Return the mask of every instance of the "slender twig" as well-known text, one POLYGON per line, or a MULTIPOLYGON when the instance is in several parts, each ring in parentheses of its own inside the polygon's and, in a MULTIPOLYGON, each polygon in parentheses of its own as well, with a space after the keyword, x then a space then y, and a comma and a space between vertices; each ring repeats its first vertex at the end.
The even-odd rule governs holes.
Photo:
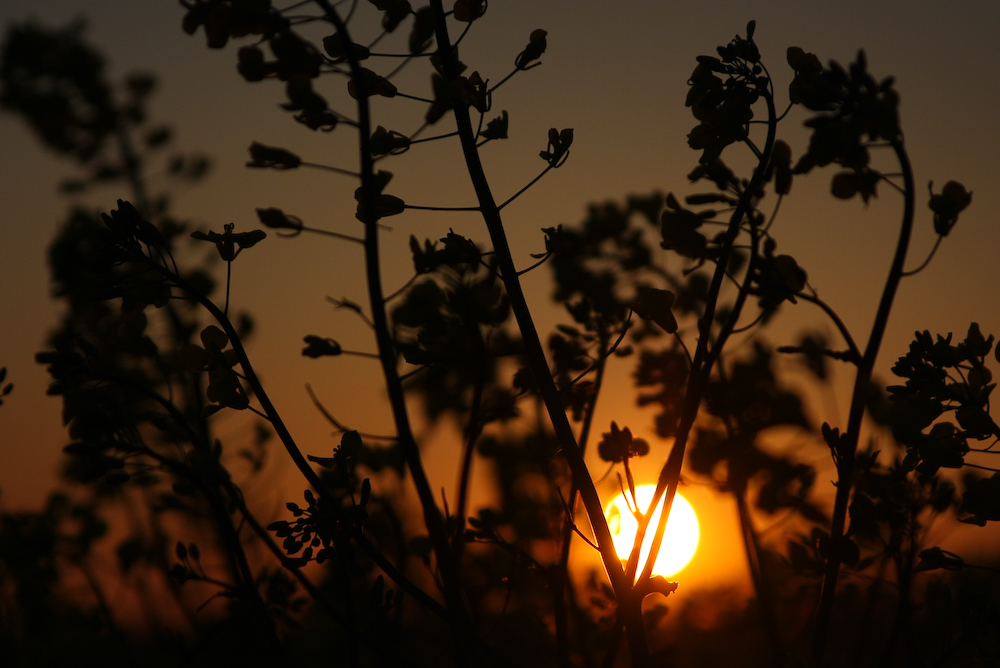
POLYGON ((404 205, 406 209, 434 211, 478 211, 480 207, 451 207, 429 206, 423 206, 406 204, 404 205))
MULTIPOLYGON (((305 388, 311 399, 314 405, 324 417, 329 422, 340 432, 345 432, 354 431, 349 427, 342 423, 333 416, 318 399, 310 385, 306 384, 305 388)), ((357 433, 364 438, 391 441, 397 440, 396 436, 389 436, 360 432, 357 433)))
POLYGON ((369 327, 373 329, 375 328, 375 324, 363 312, 357 305, 345 300, 338 300, 327 295, 326 300, 334 305, 338 308, 345 308, 353 312, 369 327))
POLYGON ((384 298, 384 301, 387 303, 395 298, 400 295, 408 289, 421 275, 416 273, 408 279, 404 285, 384 298))
POLYGON ((247 406, 247 410, 257 415, 263 419, 269 421, 269 417, 264 413, 257 409, 252 406, 247 406))
POLYGON ((374 359, 381 359, 380 354, 361 351, 356 351, 352 350, 342 349, 341 354, 345 355, 349 355, 374 359))
POLYGON ((516 68, 512 71, 502 79, 494 86, 488 90, 488 94, 491 95, 505 83, 520 71, 524 71, 520 68, 516 68))
POLYGON ((920 272, 929 265, 929 264, 935 255, 944 237, 939 234, 927 258, 916 268, 910 271, 904 271, 902 274, 903 277, 911 276, 920 272))
POLYGON ((306 232, 333 237, 347 241, 349 241, 363 245, 365 243, 363 239, 349 235, 332 231, 304 226, 294 233, 286 236, 294 236, 299 232, 306 232))
MULTIPOLYGON (((412 62, 416 55, 412 54, 409 57, 405 58, 394 68, 383 77, 387 80, 390 80, 405 68, 408 64, 412 62)), ((423 101, 432 102, 431 100, 426 100, 403 94, 397 92, 397 96, 410 98, 423 101)))
POLYGON ((428 142, 452 137, 458 135, 457 131, 425 138, 421 139, 411 139, 410 143, 411 145, 424 142, 428 142))
POLYGON ((527 184, 497 207, 500 211, 526 191, 552 169, 556 166, 555 165, 549 164, 545 169, 527 184))
POLYGON ((767 235, 776 218, 779 211, 784 198, 784 194, 779 194, 775 204, 775 206, 769 219, 762 229, 763 234, 767 235))
POLYGON ((303 161, 301 161, 300 166, 327 171, 356 178, 361 177, 358 173, 348 170, 331 166, 303 161))
POLYGON ((422 365, 415 369, 406 373, 400 375, 400 380, 405 381, 414 376, 428 369, 433 365, 429 364, 425 364, 427 365, 422 365))
POLYGON ((524 269, 517 272, 517 275, 520 276, 531 271, 536 268, 540 266, 550 259, 553 253, 546 253, 542 258, 535 263, 528 267, 524 269))
MULTIPOLYGON (((398 97, 410 99, 430 104, 434 103, 434 100, 417 96, 397 92, 395 96, 398 97)), ((408 61, 404 61, 390 76, 400 69, 408 61)))
POLYGON ((819 306, 833 322, 844 339, 855 361, 859 361, 863 358, 849 331, 837 313, 827 304, 815 295, 810 295, 804 292, 800 292, 795 295, 804 300, 819 306))
POLYGON ((735 334, 740 333, 747 331, 751 329, 758 324, 763 320, 767 312, 763 310, 749 323, 741 327, 736 328, 731 331, 731 334, 735 334))
POLYGON ((634 312, 630 310, 629 314, 616 341, 609 347, 605 353, 599 354, 597 358, 590 366, 564 385, 557 389, 561 393, 573 386, 585 377, 599 368, 603 361, 617 350, 631 326, 631 319, 634 312))

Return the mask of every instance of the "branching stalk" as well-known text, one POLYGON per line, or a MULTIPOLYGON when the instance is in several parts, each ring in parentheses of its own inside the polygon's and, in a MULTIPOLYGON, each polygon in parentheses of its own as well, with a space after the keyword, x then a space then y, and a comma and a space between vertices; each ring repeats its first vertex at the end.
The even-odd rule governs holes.
MULTIPOLYGON (((626 611, 623 616, 635 665, 640 668, 648 663, 648 646, 640 610, 640 601, 634 601, 631 583, 625 579, 616 553, 597 490, 578 446, 553 379, 519 280, 498 208, 487 179, 477 150, 475 133, 467 106, 457 106, 453 109, 466 163, 494 249, 512 310, 522 336, 526 357, 531 367, 562 451, 577 483, 601 552, 603 562, 617 596, 626 611)), ((451 46, 441 0, 431 0, 436 16, 435 31, 440 55, 448 78, 458 77, 454 52, 451 46)))
MULTIPOLYGON (((365 246, 366 274, 373 325, 397 432, 422 508, 425 522, 442 578, 450 622, 457 646, 459 665, 466 665, 471 658, 473 633, 460 592, 457 566, 446 535, 444 523, 425 472, 418 447, 409 422, 403 389, 396 366, 397 360, 390 333, 381 283, 379 252, 377 205, 378 187, 375 179, 371 145, 371 123, 368 93, 360 83, 365 80, 357 55, 351 51, 348 56, 352 78, 359 83, 357 100, 362 202, 365 213, 365 246)), ((351 43, 348 29, 329 0, 315 0, 346 43, 351 43)))
POLYGON ((822 664, 831 621, 840 566, 838 547, 843 541, 856 453, 872 374, 897 289, 902 276, 913 225, 915 202, 915 193, 912 169, 901 138, 892 141, 892 148, 899 162, 904 180, 904 208, 900 233, 894 257, 868 342, 856 375, 846 433, 847 437, 843 451, 838 453, 838 480, 830 536, 832 551, 825 570, 818 617, 811 650, 810 665, 817 668, 822 664))

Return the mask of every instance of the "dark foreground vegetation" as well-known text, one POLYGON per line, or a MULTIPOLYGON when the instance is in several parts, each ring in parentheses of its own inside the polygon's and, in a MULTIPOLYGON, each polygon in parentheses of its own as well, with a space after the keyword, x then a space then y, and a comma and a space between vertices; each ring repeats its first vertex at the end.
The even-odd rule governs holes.
MULTIPOLYGON (((592 206, 580 225, 542 228, 531 259, 511 255, 502 210, 521 193, 494 192, 479 157, 509 133, 501 86, 528 85, 547 48, 547 31, 536 30, 511 48, 512 71, 486 74, 459 60, 458 44, 488 26, 487 3, 470 0, 412 8, 407 0, 370 0, 347 11, 324 0, 273 8, 269 0, 184 0, 183 29, 232 54, 243 79, 285 81, 287 119, 316 133, 351 133, 359 143, 354 164, 311 164, 289 149, 250 143, 248 168, 324 170, 358 185, 336 227, 316 225, 275 207, 258 209, 260 229, 198 229, 171 214, 169 194, 149 187, 154 167, 180 183, 198 181, 210 168, 206 157, 173 151, 171 130, 149 120, 154 78, 137 74, 112 83, 80 27, 15 26, 6 34, 0 67, 0 103, 80 170, 65 191, 103 189, 122 199, 104 212, 73 208, 49 251, 52 283, 65 315, 36 359, 50 371, 68 431, 62 487, 36 512, 4 512, 0 521, 0 661, 4 665, 667 666, 991 666, 999 651, 996 571, 925 542, 931 522, 984 525, 1000 519, 1000 476, 971 455, 992 452, 1000 432, 990 413, 994 340, 974 324, 956 337, 918 333, 887 389, 871 379, 897 289, 928 262, 906 258, 913 226, 932 225, 942 244, 973 196, 952 180, 926 194, 914 178, 902 133, 893 80, 871 75, 863 52, 845 67, 796 47, 764 59, 754 41, 754 26, 696 62, 686 102, 697 122, 687 138, 696 155, 689 180, 704 190, 683 200, 657 192, 592 206), (229 307, 231 268, 240 257, 307 234, 331 236, 364 252, 368 302, 337 302, 370 326, 373 353, 349 350, 325 333, 304 332, 303 356, 376 356, 393 418, 376 433, 360 433, 319 395, 313 401, 343 438, 327 457, 304 455, 261 384, 245 347, 254 321, 229 307), (673 602, 676 585, 614 550, 586 450, 594 449, 634 497, 631 459, 651 456, 661 464, 655 497, 670 507, 683 473, 710 482, 737 505, 755 594, 705 629, 673 602), (774 238, 781 203, 804 177, 831 179, 831 196, 865 203, 881 194, 899 200, 898 242, 870 331, 850 332, 774 238), (442 229, 438 240, 412 238, 413 278, 394 293, 384 288, 379 249, 383 222, 417 207, 393 195, 392 157, 446 141, 469 175, 484 228, 476 240, 442 229), (609 359, 632 359, 637 402, 656 408, 656 445, 617 425, 592 424, 609 359), (855 378, 843 424, 813 424, 800 393, 783 380, 775 360, 783 354, 802 361, 816 384, 829 383, 833 364, 855 378), (452 445, 461 484, 452 499, 430 488, 413 420, 463 424, 463 441, 452 445), (241 488, 268 457, 290 457, 303 481, 281 517, 259 517, 241 488), (545 336, 536 330, 519 278, 529 270, 548 271, 564 323, 545 336), (780 309, 813 309, 830 323, 835 339, 809 332, 772 350, 762 333, 780 309), (381 125, 370 102, 415 104, 421 109, 410 134, 381 125), (472 464, 492 470, 497 500, 488 508, 469 507, 472 464), (599 551, 604 570, 573 578, 568 559, 573 541, 599 551), (392 80, 402 64, 427 70, 427 90, 400 91, 392 80), (225 443, 217 432, 218 413, 246 415, 239 443, 225 443), (809 145, 794 148, 779 138, 779 128, 806 119, 809 145), (748 172, 736 173, 723 159, 741 150, 753 160, 748 172), (774 433, 794 435, 795 448, 764 447, 774 433), (356 13, 376 12, 379 31, 359 27, 356 13), (817 476, 816 452, 833 457, 833 471, 817 476), (109 589, 130 591, 128 610, 108 599, 109 589), (784 520, 764 537, 754 518, 784 520), (212 244, 217 252, 213 267, 198 260, 212 244), (817 493, 833 476, 836 496, 817 493), (403 505, 420 504, 419 522, 403 505)), ((539 139, 538 180, 571 159, 573 129, 555 128, 539 139)), ((665 527, 638 513, 641 530, 659 543, 665 527)))

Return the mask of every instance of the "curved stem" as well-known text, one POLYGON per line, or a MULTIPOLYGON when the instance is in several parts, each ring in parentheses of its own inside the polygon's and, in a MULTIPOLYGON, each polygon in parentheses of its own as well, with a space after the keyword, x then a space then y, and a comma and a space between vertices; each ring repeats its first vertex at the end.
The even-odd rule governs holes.
POLYGON ((903 277, 914 275, 918 273, 928 266, 935 255, 944 237, 939 235, 936 240, 927 258, 916 268, 910 271, 906 271, 902 273, 903 277))
MULTIPOLYGON (((743 219, 750 213, 753 196, 760 189, 773 148, 777 124, 773 98, 768 92, 761 92, 768 109, 768 132, 761 158, 747 187, 742 193, 738 204, 732 215, 706 301, 705 311, 699 322, 699 337, 686 390, 685 401, 674 445, 660 473, 655 493, 649 507, 657 508, 661 497, 666 496, 640 583, 649 577, 658 552, 679 480, 688 438, 698 413, 704 388, 712 368, 707 360, 717 358, 722 346, 717 346, 713 356, 709 349, 716 305, 726 273, 729 256, 739 232, 743 219)), ((634 578, 641 546, 652 513, 648 513, 639 524, 634 548, 629 560, 627 577, 634 578)))
POLYGON ((838 465, 838 480, 830 535, 833 548, 826 567, 816 627, 811 650, 810 665, 816 668, 822 664, 833 609, 840 566, 837 548, 843 540, 856 451, 873 369, 885 331, 898 285, 903 274, 905 260, 912 231, 915 205, 912 169, 901 138, 891 143, 900 165, 904 180, 904 208, 900 233, 895 254, 867 345, 856 376, 843 451, 837 453, 838 465))
POLYGON ((550 259, 553 253, 546 253, 542 258, 535 263, 528 267, 524 269, 517 272, 517 275, 520 276, 531 271, 540 266, 550 259))
POLYGON ((827 304, 818 297, 799 292, 796 296, 821 308, 833 322, 844 339, 856 363, 862 359, 862 355, 849 331, 837 313, 827 304))

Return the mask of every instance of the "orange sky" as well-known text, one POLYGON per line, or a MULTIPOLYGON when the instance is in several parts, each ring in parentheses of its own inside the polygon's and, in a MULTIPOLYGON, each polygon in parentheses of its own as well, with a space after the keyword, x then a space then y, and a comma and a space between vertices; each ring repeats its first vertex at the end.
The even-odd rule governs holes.
MULTIPOLYGON (((483 155, 496 193, 513 193, 537 173, 548 127, 573 127, 576 136, 570 161, 503 212, 515 252, 525 264, 542 243, 539 228, 580 221, 586 202, 653 190, 689 192, 685 176, 698 159, 684 139, 694 122, 683 102, 695 55, 712 52, 756 18, 756 40, 781 92, 791 78, 783 55, 790 44, 847 63, 862 46, 875 76, 896 75, 904 130, 918 184, 958 179, 974 192, 974 200, 928 270, 903 282, 878 367, 883 379, 915 329, 961 333, 976 319, 987 333, 1000 331, 996 299, 1000 276, 1000 230, 991 217, 1000 207, 1000 190, 991 182, 1000 154, 1000 92, 986 51, 1000 22, 1000 5, 978 1, 954 1, 948 10, 933 2, 769 2, 751 12, 743 2, 540 2, 494 0, 484 21, 475 25, 461 54, 464 61, 494 81, 506 73, 534 27, 549 30, 544 66, 515 78, 498 93, 493 108, 509 110, 511 139, 488 146, 483 155)), ((180 31, 181 8, 176 2, 5 0, 0 6, 0 26, 32 16, 51 26, 84 15, 92 39, 104 49, 114 75, 138 68, 158 72, 162 86, 151 107, 158 118, 175 125, 179 148, 199 149, 214 157, 216 169, 206 182, 176 197, 176 211, 217 230, 232 220, 241 229, 255 224, 254 207, 276 206, 311 222, 345 230, 353 223, 353 182, 327 174, 243 169, 250 141, 289 147, 308 160, 350 167, 354 137, 346 129, 320 137, 292 122, 276 105, 283 99, 279 83, 246 84, 235 72, 235 48, 208 52, 201 33, 191 38, 180 31)), ((366 302, 359 277, 362 257, 356 248, 305 238, 291 241, 272 239, 246 253, 234 267, 234 305, 251 309, 260 324, 250 352, 273 399, 307 452, 326 455, 335 442, 303 391, 307 381, 340 417, 358 428, 384 432, 387 414, 373 361, 345 358, 310 360, 299 355, 303 334, 334 336, 349 348, 373 350, 367 331, 323 301, 329 295, 366 302)), ((16 388, 0 409, 0 487, 5 508, 37 505, 52 484, 64 436, 58 425, 59 400, 43 396, 48 378, 32 361, 59 309, 49 299, 44 253, 70 201, 56 195, 56 184, 73 170, 43 150, 18 120, 0 113, 0 199, 4 240, 0 247, 0 358, 16 388)), ((797 180, 776 227, 780 251, 794 255, 822 296, 837 308, 862 342, 867 335, 895 241, 900 201, 889 192, 866 209, 858 201, 840 202, 828 196, 829 170, 797 180)), ((394 193, 415 204, 472 205, 473 197, 454 144, 416 149, 392 162, 394 193)), ((473 214, 413 214, 395 218, 384 240, 387 289, 403 284, 411 268, 407 237, 442 237, 449 227, 483 242, 487 234, 473 214)), ((652 414, 635 409, 629 381, 632 359, 614 367, 594 427, 605 431, 612 418, 649 438, 652 414)), ((395 101, 376 107, 377 121, 406 133, 416 128, 423 104, 395 101)), ((548 307, 549 275, 544 268, 525 279, 543 333, 559 314, 548 307)), ((453 486, 455 453, 438 442, 426 452, 437 485, 453 486)), ((922 190, 910 267, 921 261, 934 240, 922 190)), ((779 343, 801 324, 819 322, 807 304, 783 317, 770 336, 779 343)), ((797 156, 805 148, 799 112, 782 129, 797 156)), ((712 512, 721 537, 736 521, 721 507, 712 512)), ((416 91, 428 83, 423 72, 400 80, 416 91)), ((711 549, 738 557, 729 538, 711 549)), ((121 193, 103 190, 97 200, 107 206, 121 193)), ((665 455, 654 447, 652 472, 665 455)))

